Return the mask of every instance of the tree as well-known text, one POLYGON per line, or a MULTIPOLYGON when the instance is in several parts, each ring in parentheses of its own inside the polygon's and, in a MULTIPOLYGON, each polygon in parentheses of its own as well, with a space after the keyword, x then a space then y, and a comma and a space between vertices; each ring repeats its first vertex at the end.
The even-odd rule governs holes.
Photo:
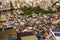
POLYGON ((30 15, 33 13, 37 13, 35 14, 41 13, 45 14, 50 13, 56 13, 56 11, 53 11, 49 6, 48 10, 41 9, 39 6, 35 7, 28 6, 30 7, 25 6, 20 9, 25 13, 23 14, 30 15))
POLYGON ((0 2, 0 6, 2 3, 3 2, 0 2))
POLYGON ((28 9, 30 12, 33 12, 33 7, 29 6, 28 9))
POLYGON ((41 9, 38 5, 37 7, 33 7, 33 12, 38 14, 38 12, 39 14, 41 9))
POLYGON ((56 11, 54 11, 49 7, 48 6, 48 11, 47 12, 51 14, 56 13, 56 11))
POLYGON ((56 2, 52 4, 52 7, 58 3, 60 2, 58 1, 56 1, 56 2))
POLYGON ((57 7, 57 12, 60 12, 60 6, 57 7))
POLYGON ((11 8, 10 9, 12 15, 13 13, 14 8, 12 2, 10 0, 10 6, 11 8))
POLYGON ((25 6, 20 9, 24 12, 24 14, 28 15, 32 14, 32 10, 33 12, 32 7, 29 7, 25 6))

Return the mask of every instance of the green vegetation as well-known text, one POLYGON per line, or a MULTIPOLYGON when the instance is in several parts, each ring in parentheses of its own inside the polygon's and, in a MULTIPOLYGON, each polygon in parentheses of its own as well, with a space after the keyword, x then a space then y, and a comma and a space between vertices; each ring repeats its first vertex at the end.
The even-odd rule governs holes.
MULTIPOLYGON (((51 14, 58 12, 60 12, 60 5, 58 8, 57 6, 57 11, 53 11, 49 6, 48 9, 49 10, 45 10, 39 7, 40 6, 34 7, 28 6, 30 7, 25 6, 24 7, 18 8, 17 9, 17 10, 21 10, 25 13, 22 14, 30 15, 30 17, 32 13, 36 13, 37 14, 41 13, 44 14, 50 13, 51 14)), ((15 10, 11 1, 10 2, 10 9, 8 9, 9 12, 10 10, 12 15, 13 14, 13 10, 15 10)), ((52 6, 57 5, 55 4, 59 2, 58 1, 54 3, 52 6)), ((8 10, 3 10, 3 11, 7 11, 8 10)), ((1 3, 0 2, 0 4, 1 4, 1 3)))
POLYGON ((60 12, 60 6, 57 7, 57 12, 60 12))
POLYGON ((44 29, 41 33, 41 35, 44 35, 45 33, 44 29))
POLYGON ((0 2, 0 6, 2 3, 3 2, 0 2))
POLYGON ((52 7, 55 6, 56 6, 57 10, 53 12, 60 12, 60 6, 55 4, 59 3, 59 1, 55 1, 57 2, 53 3, 52 7))
POLYGON ((14 8, 12 2, 10 0, 10 4, 11 8, 10 7, 11 14, 13 14, 13 10, 14 8))
POLYGON ((37 13, 35 14, 42 13, 46 13, 44 14, 51 13, 56 13, 56 11, 54 11, 50 8, 48 8, 48 10, 41 9, 39 6, 35 7, 30 7, 32 6, 29 7, 25 6, 20 9, 26 14, 29 15, 33 13, 37 13))
POLYGON ((55 3, 54 2, 52 6, 56 5, 56 4, 60 2, 58 1, 55 2, 55 3))
POLYGON ((48 11, 46 12, 53 14, 51 13, 56 13, 56 11, 54 11, 49 7, 48 6, 48 11))
MULTIPOLYGON (((50 13, 51 14, 58 12, 60 12, 60 6, 58 6, 56 11, 54 11, 49 7, 48 6, 48 10, 45 10, 39 7, 40 6, 34 7, 29 6, 31 7, 29 7, 25 6, 20 9, 27 15, 30 15, 30 17, 32 13, 34 13, 38 14, 39 13, 46 14, 50 13)), ((56 1, 52 6, 53 7, 55 5, 57 5, 55 4, 60 2, 58 1, 56 1)))
POLYGON ((30 15, 28 14, 32 14, 32 7, 29 7, 25 6, 20 9, 24 12, 24 14, 30 15))

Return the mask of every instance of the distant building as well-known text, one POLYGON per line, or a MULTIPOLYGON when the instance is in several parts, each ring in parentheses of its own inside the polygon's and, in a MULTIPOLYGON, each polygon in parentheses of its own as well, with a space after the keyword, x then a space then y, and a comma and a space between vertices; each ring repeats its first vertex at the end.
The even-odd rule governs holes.
POLYGON ((53 3, 57 2, 55 1, 60 1, 60 0, 2 0, 3 5, 4 7, 8 7, 10 1, 11 1, 14 7, 15 8, 19 8, 25 6, 30 6, 34 7, 39 6, 43 9, 48 10, 48 7, 51 7, 53 3))
POLYGON ((46 10, 48 10, 48 7, 52 6, 51 5, 51 0, 41 0, 40 3, 40 7, 46 10))
POLYGON ((60 0, 58 0, 59 2, 59 6, 60 4, 60 0))
POLYGON ((20 1, 18 0, 11 0, 12 3, 14 8, 19 8, 20 7, 19 3, 20 5, 20 1))
POLYGON ((8 0, 2 0, 2 5, 3 9, 10 8, 10 1, 8 0))
POLYGON ((52 4, 56 2, 56 1, 60 1, 58 0, 51 0, 51 2, 52 4))

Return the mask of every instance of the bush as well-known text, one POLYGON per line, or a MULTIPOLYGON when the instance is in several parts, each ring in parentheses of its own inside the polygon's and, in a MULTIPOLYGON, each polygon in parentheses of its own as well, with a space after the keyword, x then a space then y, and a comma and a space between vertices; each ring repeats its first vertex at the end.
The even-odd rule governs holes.
POLYGON ((40 13, 44 14, 51 13, 56 13, 56 11, 54 11, 50 8, 48 8, 48 10, 41 9, 39 6, 35 7, 30 7, 32 6, 29 7, 25 6, 20 9, 27 15, 31 15, 32 13, 36 13, 36 14, 40 13))

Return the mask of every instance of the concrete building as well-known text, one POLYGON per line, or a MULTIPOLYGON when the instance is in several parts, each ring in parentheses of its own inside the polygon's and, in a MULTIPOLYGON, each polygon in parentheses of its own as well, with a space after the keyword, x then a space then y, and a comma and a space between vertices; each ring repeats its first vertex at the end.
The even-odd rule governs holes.
MULTIPOLYGON (((19 8, 23 6, 30 6, 34 7, 39 6, 44 9, 47 10, 49 5, 50 8, 51 6, 54 2, 59 1, 57 0, 3 0, 3 4, 6 5, 9 5, 9 1, 12 1, 13 5, 15 8, 19 8)), ((9 6, 7 6, 7 7, 8 7, 9 6)))
POLYGON ((60 4, 60 0, 58 0, 59 2, 59 6, 60 4))
POLYGON ((51 0, 40 0, 39 2, 39 6, 43 9, 48 10, 48 7, 52 6, 51 5, 51 0))
POLYGON ((2 0, 2 5, 3 9, 11 8, 10 7, 10 1, 8 0, 2 0))
POLYGON ((51 0, 51 3, 55 3, 56 1, 60 1, 58 0, 51 0))
POLYGON ((13 4, 14 8, 19 8, 20 6, 20 1, 18 0, 11 0, 12 4, 13 4))
POLYGON ((34 7, 39 6, 44 9, 47 10, 49 5, 50 7, 51 5, 51 0, 28 0, 30 1, 27 0, 26 1, 30 6, 34 7))

